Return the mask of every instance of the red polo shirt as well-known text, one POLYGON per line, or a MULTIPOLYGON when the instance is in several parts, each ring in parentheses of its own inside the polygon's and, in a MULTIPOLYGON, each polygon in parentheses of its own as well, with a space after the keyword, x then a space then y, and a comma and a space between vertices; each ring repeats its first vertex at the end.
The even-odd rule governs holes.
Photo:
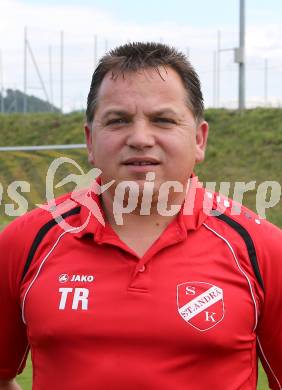
POLYGON ((211 390, 255 390, 257 379, 257 350, 262 358, 272 389, 281 389, 282 379, 281 355, 282 351, 282 300, 281 231, 243 207, 240 215, 231 215, 231 201, 213 196, 213 208, 223 205, 226 209, 223 214, 209 213, 203 207, 204 189, 198 189, 193 215, 184 215, 183 209, 141 259, 122 242, 109 225, 104 226, 92 216, 83 231, 71 227, 81 227, 89 215, 89 208, 72 203, 58 211, 69 225, 69 230, 63 230, 48 211, 37 209, 14 221, 0 234, 0 378, 12 378, 23 369, 29 347, 33 365, 33 390, 141 389, 146 390, 211 390))

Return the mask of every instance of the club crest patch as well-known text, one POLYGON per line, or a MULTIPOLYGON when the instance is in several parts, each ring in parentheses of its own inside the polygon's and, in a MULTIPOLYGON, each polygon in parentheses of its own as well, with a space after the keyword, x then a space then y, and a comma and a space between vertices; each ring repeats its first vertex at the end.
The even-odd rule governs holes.
POLYGON ((177 300, 178 312, 183 319, 184 320, 193 327, 200 331, 205 331, 211 329, 224 319, 224 307, 223 290, 217 286, 205 282, 191 281, 192 282, 187 282, 177 285, 177 300))

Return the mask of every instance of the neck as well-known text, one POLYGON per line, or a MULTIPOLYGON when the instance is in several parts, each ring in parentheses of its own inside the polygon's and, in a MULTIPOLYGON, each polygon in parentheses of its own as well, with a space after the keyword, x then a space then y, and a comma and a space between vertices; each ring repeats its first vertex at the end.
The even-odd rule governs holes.
POLYGON ((146 226, 157 226, 165 228, 176 216, 180 210, 183 203, 185 194, 181 193, 177 193, 167 199, 151 199, 149 205, 143 200, 137 203, 137 205, 129 205, 128 199, 120 201, 115 198, 115 200, 110 192, 106 192, 102 194, 102 202, 104 211, 108 222, 116 230, 124 230, 133 226, 138 229, 139 227, 143 229, 146 226))
POLYGON ((128 201, 117 203, 118 200, 109 192, 102 193, 102 201, 104 212, 109 223, 120 239, 124 242, 141 258, 158 238, 169 224, 176 216, 179 211, 184 200, 183 194, 178 194, 178 199, 174 198, 174 202, 165 202, 166 207, 160 208, 157 202, 150 202, 151 208, 147 207, 148 211, 147 215, 144 215, 144 206, 142 210, 142 200, 133 210, 129 212, 128 201))

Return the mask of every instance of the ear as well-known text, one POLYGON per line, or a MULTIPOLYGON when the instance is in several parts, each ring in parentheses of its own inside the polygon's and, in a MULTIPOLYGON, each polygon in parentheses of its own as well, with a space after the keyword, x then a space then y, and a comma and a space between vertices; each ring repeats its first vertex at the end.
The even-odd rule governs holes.
POLYGON ((205 151, 206 149, 208 136, 209 126, 207 122, 203 120, 197 125, 196 134, 196 163, 199 163, 203 161, 205 157, 205 151))
POLYGON ((91 124, 87 123, 85 123, 84 127, 86 143, 88 154, 88 160, 91 165, 94 165, 93 145, 93 141, 91 124))

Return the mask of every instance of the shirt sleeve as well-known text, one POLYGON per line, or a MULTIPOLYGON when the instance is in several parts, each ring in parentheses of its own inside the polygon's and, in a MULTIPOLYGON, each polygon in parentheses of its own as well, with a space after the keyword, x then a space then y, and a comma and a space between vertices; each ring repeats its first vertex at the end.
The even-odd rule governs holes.
POLYGON ((24 370, 28 349, 28 344, 25 325, 22 320, 21 316, 20 295, 20 281, 24 263, 24 249, 22 243, 23 242, 24 230, 21 223, 14 221, 5 230, 0 233, 0 328, 0 379, 11 379, 24 370))
POLYGON ((282 366, 281 362, 282 350, 282 231, 278 228, 264 221, 265 227, 264 235, 260 237, 260 247, 258 253, 258 258, 260 265, 264 286, 264 301, 257 331, 258 348, 258 352, 264 368, 267 374, 270 388, 276 390, 282 390, 282 366))

